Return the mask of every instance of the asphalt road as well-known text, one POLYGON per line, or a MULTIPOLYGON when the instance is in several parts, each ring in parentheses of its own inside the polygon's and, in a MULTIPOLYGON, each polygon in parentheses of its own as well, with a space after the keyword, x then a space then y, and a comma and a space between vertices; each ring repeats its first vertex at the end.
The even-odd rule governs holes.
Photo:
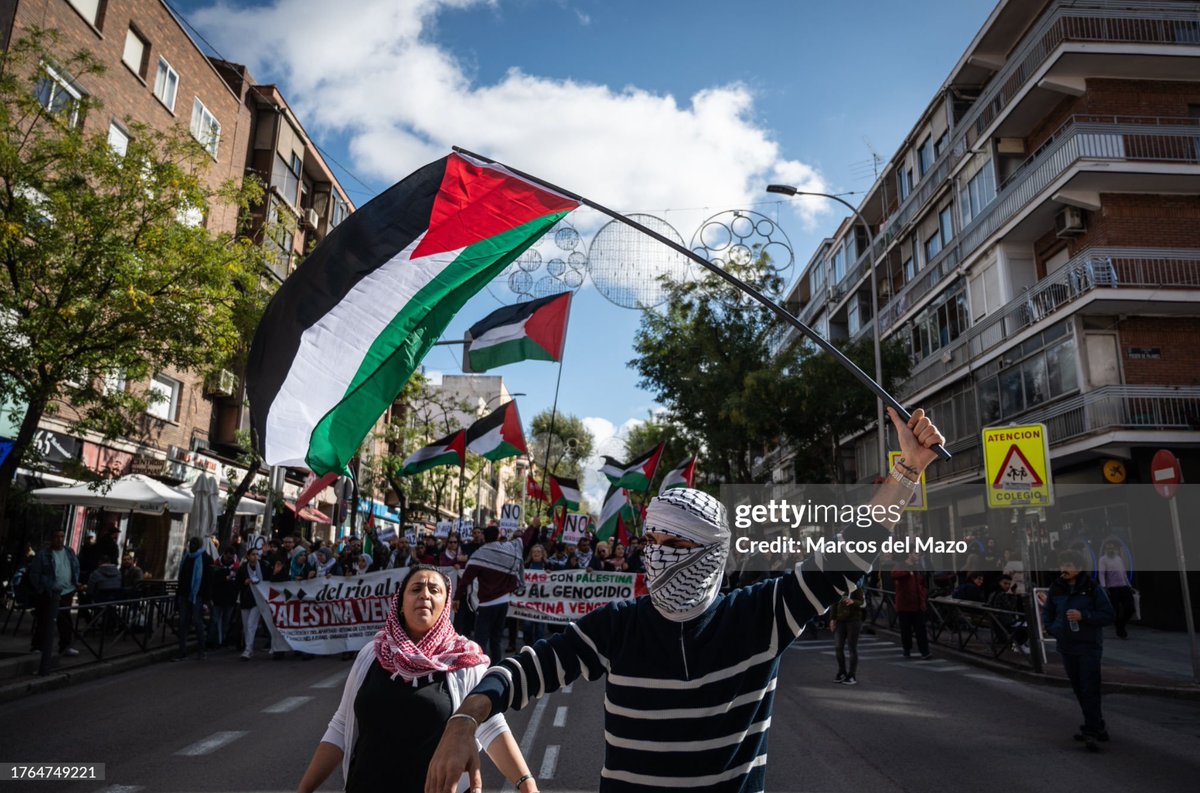
MULTIPOLYGON (((1032 789, 1193 791, 1200 774, 1200 706, 1192 702, 1113 694, 1104 700, 1112 739, 1100 754, 1089 754, 1071 739, 1080 714, 1068 691, 1017 682, 948 660, 907 661, 889 641, 864 636, 858 687, 843 687, 831 682, 836 668, 829 640, 801 640, 787 652, 781 672, 772 729, 768 791, 887 791, 968 790, 972 793, 1032 789)), ((70 791, 74 793, 167 793, 294 790, 337 702, 350 663, 336 659, 239 662, 235 654, 211 654, 209 661, 159 665, 6 704, 0 711, 4 727, 2 762, 106 762, 105 782, 5 782, 2 790, 70 791)), ((594 791, 603 757, 603 684, 577 681, 571 688, 508 716, 512 727, 545 791, 594 791)), ((502 781, 485 758, 485 788, 500 791, 502 781)), ((339 772, 322 789, 341 790, 339 772)))

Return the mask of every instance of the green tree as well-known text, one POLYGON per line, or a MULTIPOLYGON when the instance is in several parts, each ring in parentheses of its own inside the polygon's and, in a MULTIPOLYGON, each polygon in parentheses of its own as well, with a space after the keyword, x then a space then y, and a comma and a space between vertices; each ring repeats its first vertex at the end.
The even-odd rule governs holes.
POLYGON ((86 52, 57 58, 52 33, 34 32, 0 57, 0 402, 19 426, 12 452, 0 467, 0 537, 5 536, 5 507, 16 468, 25 461, 39 420, 69 404, 74 431, 94 431, 107 438, 145 434, 144 412, 151 397, 143 383, 157 371, 169 368, 207 373, 237 358, 267 296, 263 278, 267 254, 243 233, 212 234, 192 219, 207 216, 211 207, 226 205, 245 210, 263 194, 257 184, 229 182, 213 190, 206 175, 212 159, 182 126, 160 131, 129 121, 130 140, 124 156, 112 150, 104 133, 87 133, 79 122, 95 105, 60 101, 49 94, 45 64, 54 64, 60 73, 91 76, 103 70, 86 52))
POLYGON ((542 467, 549 466, 549 473, 562 477, 578 479, 582 476, 582 464, 593 453, 594 437, 577 416, 560 412, 555 416, 551 434, 551 411, 545 409, 533 417, 529 437, 529 449, 535 465, 542 467))

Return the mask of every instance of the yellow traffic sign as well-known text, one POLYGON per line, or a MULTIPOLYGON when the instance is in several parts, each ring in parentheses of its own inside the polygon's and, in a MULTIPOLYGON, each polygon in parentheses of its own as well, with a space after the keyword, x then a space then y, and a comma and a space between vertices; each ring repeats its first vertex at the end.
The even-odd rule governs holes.
MULTIPOLYGON (((926 478, 923 471, 920 476, 920 486, 908 504, 903 511, 927 511, 926 486, 926 478)), ((889 468, 894 468, 896 463, 897 458, 901 457, 901 452, 893 451, 889 451, 888 455, 889 459, 889 468)))
POLYGON ((1042 423, 1020 426, 985 428, 982 433, 986 472, 986 484, 989 506, 1005 508, 1044 507, 1053 504, 1052 484, 1049 455, 1048 432, 1042 423))

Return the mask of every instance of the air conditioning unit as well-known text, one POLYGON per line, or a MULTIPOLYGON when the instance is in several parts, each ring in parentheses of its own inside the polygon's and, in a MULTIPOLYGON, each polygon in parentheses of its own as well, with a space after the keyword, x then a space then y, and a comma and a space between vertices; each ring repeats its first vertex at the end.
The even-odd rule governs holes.
POLYGON ((237 385, 237 377, 231 370, 221 370, 210 375, 205 379, 205 397, 228 397, 233 396, 237 385))
POLYGON ((320 219, 317 209, 312 208, 305 209, 304 218, 306 225, 313 229, 317 229, 320 219))
POLYGON ((1076 236, 1084 233, 1086 229, 1082 210, 1076 207, 1066 206, 1055 215, 1055 232, 1058 237, 1065 237, 1076 236))

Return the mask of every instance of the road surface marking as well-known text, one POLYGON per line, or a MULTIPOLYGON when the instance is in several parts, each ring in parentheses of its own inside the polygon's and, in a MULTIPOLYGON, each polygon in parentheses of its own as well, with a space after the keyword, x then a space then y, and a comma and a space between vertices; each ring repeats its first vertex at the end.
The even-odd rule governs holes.
POLYGON ((566 718, 568 711, 568 706, 561 706, 557 708, 553 723, 553 726, 557 728, 564 727, 566 722, 566 718))
POLYGON ((175 753, 178 756, 199 756, 208 754, 248 734, 248 731, 224 731, 215 733, 207 738, 191 745, 175 753))
POLYGON ((972 673, 965 675, 965 677, 990 682, 994 682, 1009 685, 1019 685, 1019 681, 1014 680, 1007 678, 983 674, 972 673))
POLYGON ((334 688, 344 684, 347 678, 347 672, 340 672, 315 683, 309 687, 319 689, 334 688))
POLYGON ((530 755, 542 717, 549 703, 549 697, 542 697, 539 700, 531 716, 520 744, 520 748, 523 755, 527 757, 530 755))
POLYGON ((572 694, 572 684, 568 684, 561 689, 561 692, 565 694, 572 694))
POLYGON ((942 672, 959 671, 971 668, 965 665, 953 664, 946 664, 946 662, 942 662, 938 665, 933 665, 939 662, 916 662, 909 660, 892 662, 893 666, 905 667, 915 669, 920 669, 931 672, 942 672))
POLYGON ((136 793, 144 788, 142 786, 120 785, 112 785, 101 789, 95 793, 136 793))
POLYGON ((539 775, 538 776, 539 780, 549 780, 553 778, 556 768, 559 749, 559 745, 549 745, 546 748, 539 775))
POLYGON ((284 699, 262 710, 262 713, 276 714, 287 713, 296 709, 313 699, 311 696, 292 696, 284 699))

